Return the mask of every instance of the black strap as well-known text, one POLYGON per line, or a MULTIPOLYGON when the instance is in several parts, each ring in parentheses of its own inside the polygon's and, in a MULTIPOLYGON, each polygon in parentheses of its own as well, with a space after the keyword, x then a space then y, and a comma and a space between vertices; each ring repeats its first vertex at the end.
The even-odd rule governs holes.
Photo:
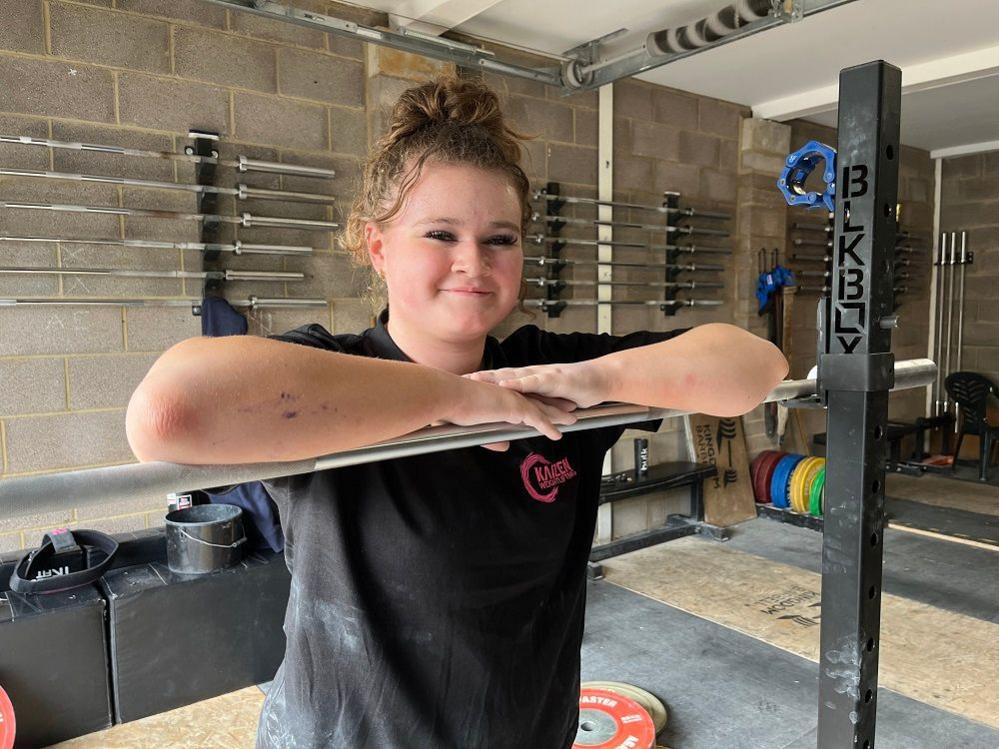
POLYGON ((27 594, 52 593, 71 589, 96 582, 110 566, 120 544, 110 536, 100 532, 91 530, 77 530, 73 533, 67 529, 57 529, 44 534, 41 546, 22 557, 11 574, 10 589, 18 593, 27 594), (58 553, 85 546, 92 546, 105 552, 106 557, 99 564, 78 571, 35 579, 43 563, 58 553))

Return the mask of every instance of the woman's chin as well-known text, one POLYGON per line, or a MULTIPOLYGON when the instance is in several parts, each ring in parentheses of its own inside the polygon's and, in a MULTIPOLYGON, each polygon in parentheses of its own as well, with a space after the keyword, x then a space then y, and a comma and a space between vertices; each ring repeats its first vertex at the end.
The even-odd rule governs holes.
POLYGON ((449 304, 449 309, 443 322, 453 331, 464 337, 479 335, 484 336, 507 317, 512 308, 510 305, 498 305, 495 297, 488 300, 464 300, 449 304))

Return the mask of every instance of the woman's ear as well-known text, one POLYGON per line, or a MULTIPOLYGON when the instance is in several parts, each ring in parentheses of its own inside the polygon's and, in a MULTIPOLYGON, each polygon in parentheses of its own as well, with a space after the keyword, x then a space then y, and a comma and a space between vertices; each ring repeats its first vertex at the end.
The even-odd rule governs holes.
POLYGON ((384 265, 385 261, 383 252, 384 246, 383 235, 381 230, 375 222, 368 221, 364 227, 364 235, 370 263, 375 271, 378 275, 384 277, 384 265))

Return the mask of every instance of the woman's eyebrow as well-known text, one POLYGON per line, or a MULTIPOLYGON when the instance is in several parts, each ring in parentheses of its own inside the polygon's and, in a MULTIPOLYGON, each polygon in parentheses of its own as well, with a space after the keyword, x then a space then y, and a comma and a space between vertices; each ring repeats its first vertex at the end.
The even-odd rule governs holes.
POLYGON ((463 225, 462 221, 456 218, 444 217, 437 217, 435 218, 430 218, 417 222, 417 225, 437 224, 441 223, 455 225, 463 225))
MULTIPOLYGON (((431 224, 445 224, 457 226, 464 226, 465 222, 457 218, 447 217, 437 217, 418 221, 415 225, 420 226, 431 224)), ((519 232, 521 228, 519 224, 508 221, 499 220, 490 222, 490 228, 499 228, 508 229, 519 232)))
POLYGON ((516 223, 507 221, 494 221, 489 225, 495 228, 504 228, 509 229, 515 232, 519 233, 521 229, 520 225, 516 223))

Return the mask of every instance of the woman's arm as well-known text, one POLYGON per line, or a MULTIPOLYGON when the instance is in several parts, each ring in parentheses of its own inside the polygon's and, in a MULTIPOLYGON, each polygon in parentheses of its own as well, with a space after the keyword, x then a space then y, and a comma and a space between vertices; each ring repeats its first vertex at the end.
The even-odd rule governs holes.
POLYGON ((787 360, 775 345, 745 330, 729 324, 713 323, 696 327, 677 337, 658 343, 617 352, 592 360, 604 385, 604 399, 664 408, 673 408, 722 417, 739 416, 751 410, 789 373, 787 360))
POLYGON ((788 362, 776 346, 740 328, 729 324, 713 323, 699 326, 673 338, 653 344, 631 348, 584 361, 493 370, 467 374, 466 378, 499 385, 526 394, 530 393, 569 400, 584 408, 606 401, 617 401, 661 408, 670 408, 725 417, 741 415, 755 407, 788 373, 788 362))
POLYGON ((154 460, 188 464, 229 464, 302 460, 367 445, 410 433, 438 420, 465 425, 503 421, 531 426, 555 440, 561 435, 554 425, 572 423, 576 418, 564 409, 486 384, 472 382, 445 371, 409 362, 362 357, 254 336, 195 337, 176 344, 158 359, 133 394, 126 415, 126 434, 134 454, 142 462, 154 460))

